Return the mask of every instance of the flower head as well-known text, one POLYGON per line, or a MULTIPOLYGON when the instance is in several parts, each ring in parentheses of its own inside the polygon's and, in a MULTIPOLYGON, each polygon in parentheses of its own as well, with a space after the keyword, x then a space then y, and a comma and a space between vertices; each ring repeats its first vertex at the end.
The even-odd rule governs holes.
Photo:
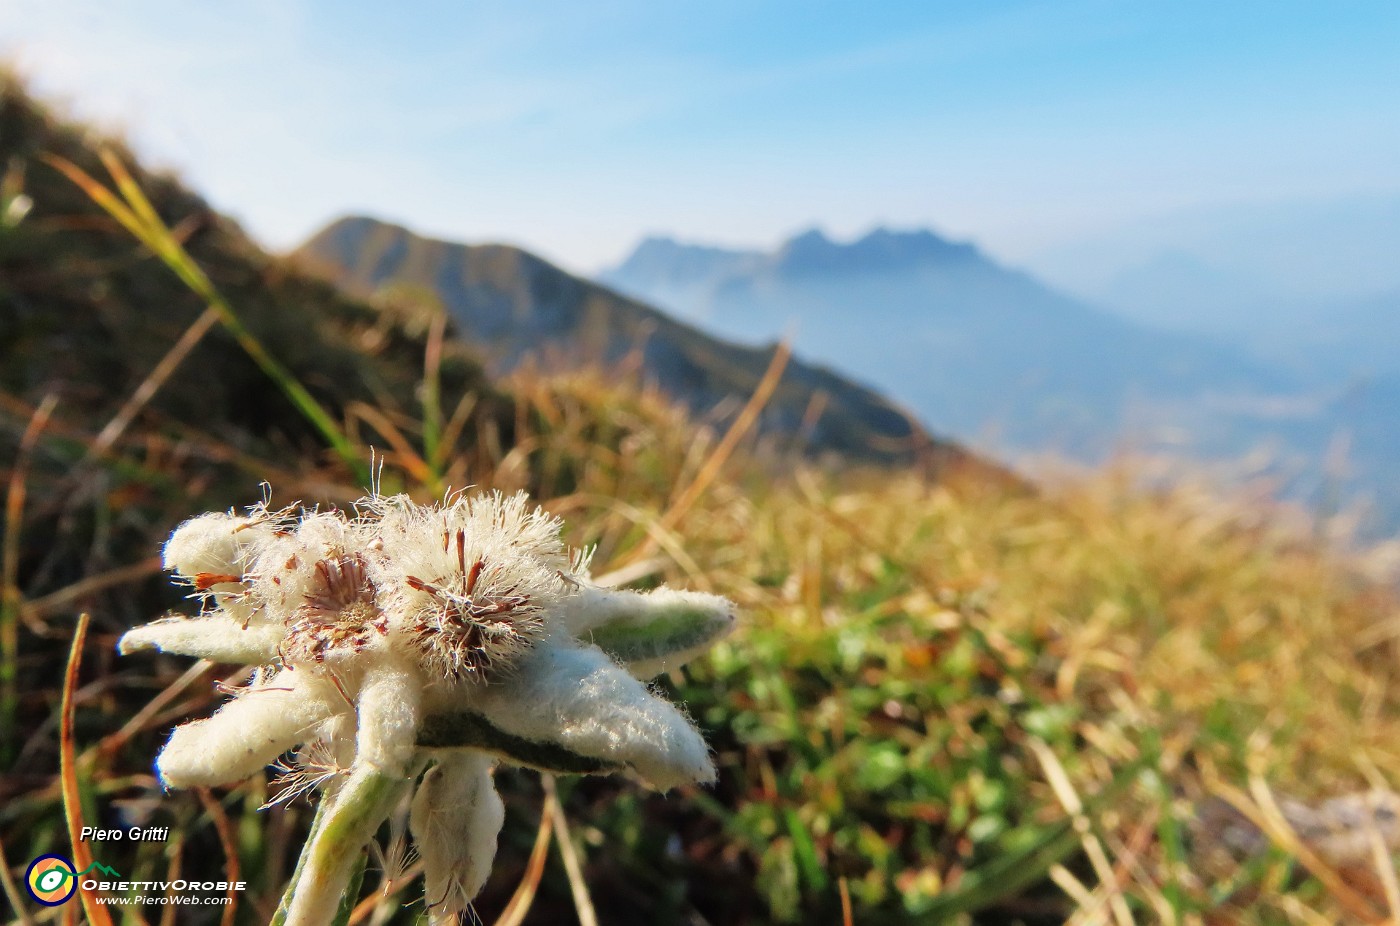
POLYGON ((712 780, 715 772, 703 739, 683 712, 651 691, 644 680, 684 662, 733 628, 733 605, 716 595, 665 590, 637 593, 598 588, 589 580, 587 556, 567 550, 560 537, 562 523, 518 494, 482 493, 422 507, 404 496, 367 498, 350 512, 252 509, 247 516, 208 513, 180 525, 165 546, 165 562, 204 604, 198 618, 172 617, 133 629, 119 643, 123 654, 146 648, 262 667, 214 716, 177 727, 156 761, 162 781, 169 787, 209 786, 241 780, 296 749, 296 757, 278 766, 286 773, 284 798, 315 789, 323 793, 323 808, 287 902, 287 923, 320 923, 334 908, 354 863, 383 821, 412 789, 411 830, 424 862, 430 914, 436 923, 456 920, 485 882, 503 813, 490 776, 497 761, 568 773, 632 770, 657 788, 712 780))

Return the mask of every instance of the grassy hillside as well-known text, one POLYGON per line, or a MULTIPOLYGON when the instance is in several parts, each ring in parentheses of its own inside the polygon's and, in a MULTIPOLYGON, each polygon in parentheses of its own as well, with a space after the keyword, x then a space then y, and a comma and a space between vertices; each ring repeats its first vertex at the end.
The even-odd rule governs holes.
MULTIPOLYGON (((382 486, 431 499, 448 483, 529 490, 568 522, 570 543, 597 545, 594 569, 642 588, 662 581, 726 594, 741 605, 741 629, 707 657, 658 683, 687 705, 717 753, 718 784, 659 796, 621 778, 560 778, 551 797, 537 774, 502 768, 495 776, 508 808, 498 864, 476 906, 484 923, 496 922, 513 898, 525 924, 572 922, 587 908, 603 923, 842 923, 845 897, 854 923, 1260 923, 1382 922, 1400 911, 1384 849, 1396 822, 1376 811, 1379 858, 1357 816, 1291 836, 1277 821, 1304 819, 1293 803, 1400 784, 1400 652, 1394 591, 1376 579, 1389 551, 1335 556, 1261 499, 1222 500, 1195 488, 1145 494, 1131 473, 1108 472, 1071 486, 1035 492, 969 467, 934 483, 921 471, 818 468, 791 459, 781 468, 624 375, 519 371, 488 394, 463 362, 434 403, 422 359, 433 339, 431 318, 368 315, 365 306, 301 280, 319 314, 286 322, 319 352, 396 343, 400 364, 372 350, 340 379, 305 379, 348 423, 359 453, 395 434, 382 486), (446 464, 429 448, 451 431, 464 436, 446 464), (558 837, 579 857, 579 880, 561 862, 558 837), (557 799, 567 827, 539 826, 557 799), (451 428, 457 398, 477 417, 451 428)), ((342 503, 363 488, 229 344, 160 389, 127 437, 73 478, 65 475, 150 368, 119 352, 105 380, 60 355, 156 321, 138 308, 190 304, 160 267, 32 159, 23 180, 36 208, 4 233, 28 275, 0 274, 8 313, 68 341, 4 341, 4 367, 40 371, 5 390, 4 662, 18 686, 18 711, 0 727, 7 756, 0 782, 0 849, 15 880, 39 852, 69 852, 59 774, 62 671, 80 609, 94 615, 73 694, 75 814, 90 824, 171 826, 169 841, 99 845, 99 859, 132 880, 241 876, 250 882, 227 922, 265 923, 295 860, 313 808, 300 801, 265 809, 267 778, 209 792, 162 792, 150 764, 174 723, 205 714, 246 670, 166 657, 116 657, 116 636, 166 605, 192 609, 156 577, 148 558, 181 516, 259 501, 266 477, 278 502, 342 503), (168 301, 132 303, 112 334, 100 328, 103 303, 78 300, 104 288, 164 293, 168 301), (62 402, 48 419, 32 414, 48 381, 102 400, 95 409, 62 402), (256 389, 266 394, 267 420, 231 420, 256 389)), ((421 887, 390 826, 355 922, 412 923, 422 917, 421 887)), ((300 301, 277 302, 290 270, 254 274, 212 243, 243 240, 227 229, 198 251, 236 308, 293 316, 300 301)), ((168 180, 141 175, 176 228, 201 205, 168 180)), ((98 170, 77 136, 24 103, 44 140, 98 170)), ((151 328, 144 363, 155 364, 183 330, 175 321, 151 328)), ((306 346, 265 329, 270 349, 292 356, 306 346)), ((223 909, 182 910, 180 922, 215 923, 223 909)), ((7 884, 11 903, 43 923, 45 916, 7 884)))
MULTIPOLYGON (((697 416, 727 422, 737 411, 736 397, 752 394, 772 360, 773 349, 749 348, 715 339, 648 306, 571 275, 518 248, 500 245, 470 246, 420 237, 402 227, 362 217, 340 219, 312 237, 297 253, 309 266, 359 296, 423 294, 447 308, 460 333, 493 372, 506 372, 530 361, 547 367, 634 364, 642 376, 697 416)), ((913 419, 882 396, 827 369, 793 359, 760 418, 760 429, 812 453, 833 452, 846 459, 869 462, 921 462, 933 468, 967 461, 966 455, 953 445, 931 439, 913 419)))

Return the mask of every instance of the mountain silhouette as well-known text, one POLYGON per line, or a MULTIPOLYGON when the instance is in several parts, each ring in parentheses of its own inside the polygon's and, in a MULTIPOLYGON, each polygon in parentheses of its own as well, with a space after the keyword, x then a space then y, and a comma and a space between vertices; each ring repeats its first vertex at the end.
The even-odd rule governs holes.
MULTIPOLYGON (((773 358, 774 338, 765 338, 763 346, 741 346, 715 338, 644 303, 568 273, 527 251, 504 245, 469 245, 422 237, 401 226, 364 216, 338 219, 307 241, 295 255, 306 265, 357 296, 411 290, 440 301, 449 312, 460 338, 472 347, 491 372, 502 373, 528 362, 616 365, 631 356, 639 359, 642 376, 696 413, 727 419, 752 392, 773 358)), ((826 367, 792 359, 775 394, 762 411, 759 429, 816 454, 831 452, 852 460, 895 462, 924 458, 938 463, 967 459, 959 447, 931 438, 912 416, 877 392, 826 367)), ((716 265, 743 262, 744 255, 717 251, 686 254, 692 267, 679 266, 678 273, 707 277, 716 265)), ((671 265, 671 255, 661 253, 655 259, 671 265)))

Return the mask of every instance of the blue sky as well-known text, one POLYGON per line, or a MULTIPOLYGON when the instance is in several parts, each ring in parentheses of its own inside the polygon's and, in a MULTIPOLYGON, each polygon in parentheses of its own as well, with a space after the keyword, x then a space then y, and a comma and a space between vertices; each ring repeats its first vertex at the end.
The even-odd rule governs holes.
POLYGON ((1400 199, 1400 4, 1393 2, 978 2, 799 3, 713 2, 375 3, 285 2, 194 4, 177 0, 8 0, 0 6, 0 47, 43 93, 68 100, 72 111, 128 132, 140 153, 177 170, 271 247, 289 247, 336 214, 362 210, 456 239, 513 241, 584 272, 617 259, 644 233, 667 232, 702 242, 768 246, 802 226, 820 224, 839 237, 878 225, 927 226, 980 243, 996 256, 1041 268, 1133 230, 1140 236, 1192 216, 1298 207, 1313 210, 1400 199))

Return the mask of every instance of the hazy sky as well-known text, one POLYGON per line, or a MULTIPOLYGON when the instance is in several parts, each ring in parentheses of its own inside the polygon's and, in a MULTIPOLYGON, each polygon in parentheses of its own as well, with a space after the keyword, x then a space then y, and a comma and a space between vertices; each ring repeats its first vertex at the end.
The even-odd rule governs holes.
POLYGON ((1365 201, 1400 195, 1400 2, 1383 2, 961 2, 763 3, 752 0, 467 3, 193 2, 185 0, 3 0, 0 4, 0 54, 15 60, 42 93, 66 100, 74 113, 129 132, 140 153, 179 172, 271 247, 291 246, 337 213, 365 211, 453 238, 519 242, 580 271, 615 260, 643 233, 664 231, 702 242, 767 245, 813 222, 846 236, 879 224, 928 225, 1019 263, 1167 216, 1225 207, 1365 201))

